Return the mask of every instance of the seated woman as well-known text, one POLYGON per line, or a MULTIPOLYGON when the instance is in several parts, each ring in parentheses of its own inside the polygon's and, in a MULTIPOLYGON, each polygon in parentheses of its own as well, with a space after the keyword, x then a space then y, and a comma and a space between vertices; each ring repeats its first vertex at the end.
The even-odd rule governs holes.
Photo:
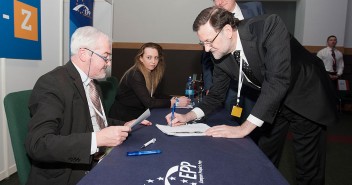
POLYGON ((163 98, 155 96, 155 92, 164 74, 165 66, 162 47, 155 43, 145 43, 139 50, 135 59, 135 64, 129 69, 125 73, 121 79, 118 92, 116 96, 115 101, 110 110, 109 117, 121 120, 129 120, 138 118, 143 112, 149 108, 153 108, 172 107, 177 100, 177 106, 188 106, 191 100, 186 97, 168 97, 163 98))

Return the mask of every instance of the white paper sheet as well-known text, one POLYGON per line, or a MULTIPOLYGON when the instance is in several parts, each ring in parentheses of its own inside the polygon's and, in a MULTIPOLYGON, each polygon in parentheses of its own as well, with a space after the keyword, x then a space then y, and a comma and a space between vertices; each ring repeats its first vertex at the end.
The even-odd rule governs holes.
POLYGON ((164 133, 168 135, 179 136, 205 136, 204 132, 209 128, 210 128, 209 126, 203 123, 198 123, 194 124, 191 124, 179 126, 172 127, 168 125, 164 125, 156 124, 157 128, 158 128, 164 133))
POLYGON ((135 120, 131 126, 132 129, 135 125, 142 123, 141 122, 146 119, 150 116, 150 111, 148 108, 146 111, 135 120))

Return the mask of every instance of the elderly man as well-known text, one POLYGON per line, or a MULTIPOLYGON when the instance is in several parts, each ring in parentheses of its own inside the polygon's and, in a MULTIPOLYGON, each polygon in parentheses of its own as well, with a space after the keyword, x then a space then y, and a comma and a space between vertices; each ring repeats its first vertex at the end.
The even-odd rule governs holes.
MULTIPOLYGON (((265 131, 259 140, 258 145, 269 158, 278 166, 287 131, 291 131, 293 135, 296 161, 297 179, 298 184, 324 184, 326 141, 326 126, 335 124, 337 120, 337 112, 333 101, 330 97, 334 94, 329 78, 320 59, 310 53, 291 36, 280 18, 275 15, 267 15, 241 21, 234 19, 231 13, 223 9, 215 7, 211 7, 202 11, 194 21, 193 27, 206 51, 211 51, 215 64, 213 86, 201 104, 186 114, 175 114, 172 125, 181 125, 210 113, 224 101, 226 92, 232 79, 238 80, 238 97, 240 97, 242 84, 257 91, 258 99, 247 120, 241 126, 233 126, 221 125, 212 127, 206 131, 206 135, 215 137, 238 138, 245 137, 257 127, 266 127, 265 131)), ((233 111, 236 114, 241 111, 241 107, 235 107, 233 111)), ((170 114, 165 117, 170 124, 170 114)))
POLYGON ((124 124, 127 126, 108 126, 111 125, 122 125, 125 123, 121 121, 106 119, 100 98, 100 88, 96 86, 95 79, 100 79, 105 77, 106 73, 106 68, 111 65, 111 43, 108 36, 95 28, 88 26, 77 29, 72 36, 71 43, 71 60, 66 65, 58 67, 39 78, 33 89, 29 104, 29 107, 32 117, 29 124, 29 130, 25 145, 28 154, 32 161, 32 165, 31 170, 27 184, 39 185, 58 184, 75 184, 97 163, 104 151, 104 147, 112 147, 120 145, 126 138, 130 130, 129 123, 124 124))

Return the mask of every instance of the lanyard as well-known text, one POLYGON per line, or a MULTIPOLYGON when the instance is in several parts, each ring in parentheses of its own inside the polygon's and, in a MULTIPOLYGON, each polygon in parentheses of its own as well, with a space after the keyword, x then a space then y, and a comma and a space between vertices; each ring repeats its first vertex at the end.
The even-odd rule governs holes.
MULTIPOLYGON (((102 113, 96 109, 96 108, 92 102, 91 101, 94 111, 95 109, 96 116, 97 116, 101 117, 104 121, 105 127, 107 125, 107 121, 105 115, 105 113, 103 109, 102 104, 101 106, 102 108, 102 113)), ((100 103, 101 104, 101 101, 100 103)))
POLYGON ((243 63, 241 55, 240 57, 240 63, 239 74, 238 87, 237 98, 237 102, 236 106, 239 106, 240 98, 241 91, 243 83, 243 77, 244 75, 242 71, 243 63))

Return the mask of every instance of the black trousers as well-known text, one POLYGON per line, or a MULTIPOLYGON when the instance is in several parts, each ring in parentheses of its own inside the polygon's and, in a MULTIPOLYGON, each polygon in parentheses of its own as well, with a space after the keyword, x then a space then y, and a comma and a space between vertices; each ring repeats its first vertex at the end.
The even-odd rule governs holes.
POLYGON ((268 124, 262 126, 261 136, 258 142, 258 145, 262 150, 266 154, 276 167, 278 167, 288 131, 292 132, 293 138, 294 153, 296 164, 296 180, 298 185, 323 185, 325 182, 325 171, 326 149, 326 126, 315 123, 299 115, 286 107, 283 108, 278 115, 275 121, 272 125, 268 124))

